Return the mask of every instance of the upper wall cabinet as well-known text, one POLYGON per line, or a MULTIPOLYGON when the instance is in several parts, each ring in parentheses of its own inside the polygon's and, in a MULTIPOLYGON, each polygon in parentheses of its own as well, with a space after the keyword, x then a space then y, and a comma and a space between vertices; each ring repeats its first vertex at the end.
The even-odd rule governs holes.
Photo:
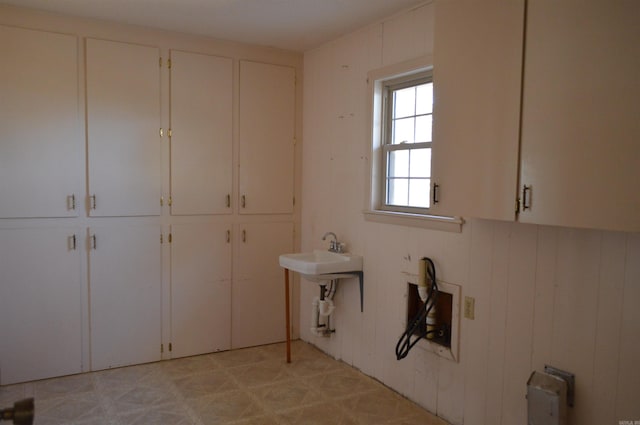
POLYGON ((294 181, 295 87, 295 68, 247 61, 240 61, 240 117, 240 161, 239 191, 240 213, 246 214, 293 213, 294 181))
POLYGON ((436 3, 434 50, 434 89, 433 184, 438 186, 432 189, 434 197, 431 212, 442 215, 458 215, 514 221, 518 168, 519 123, 524 21, 524 0, 491 0, 487 1, 461 0, 457 1, 440 1, 436 3))
POLYGON ((176 215, 205 214, 222 214, 231 212, 233 120, 233 59, 184 52, 173 50, 171 56, 170 79, 171 159, 171 214, 176 215))
POLYGON ((79 115, 78 48, 76 36, 0 26, 0 56, 3 62, 0 71, 0 177, 0 218, 13 217, 74 217, 78 215, 83 167, 83 149, 79 115))
POLYGON ((526 33, 523 38, 525 15, 524 1, 496 0, 481 3, 463 0, 454 2, 442 1, 436 3, 434 62, 435 105, 434 118, 434 213, 526 222, 530 223, 627 231, 640 231, 640 193, 635 186, 640 162, 640 84, 638 78, 640 74, 640 3, 631 1, 609 3, 593 0, 585 2, 530 1, 526 7, 526 33))
POLYGON ((640 192, 637 186, 640 161, 640 1, 604 2, 600 1, 560 2, 549 0, 528 1, 526 48, 524 76, 521 160, 521 185, 526 186, 523 207, 518 220, 525 222, 618 230, 640 231, 640 192))
POLYGON ((159 215, 161 194, 160 83, 159 49, 155 47, 93 39, 86 39, 88 167, 89 185, 89 207, 91 216, 132 216, 159 215))

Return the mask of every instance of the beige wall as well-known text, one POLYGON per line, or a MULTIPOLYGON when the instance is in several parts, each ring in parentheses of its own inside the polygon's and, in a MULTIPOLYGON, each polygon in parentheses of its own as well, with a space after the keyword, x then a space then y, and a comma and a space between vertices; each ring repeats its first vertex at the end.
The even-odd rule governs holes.
POLYGON ((328 339, 310 335, 309 323, 311 299, 318 294, 318 285, 302 280, 300 328, 301 337, 395 389, 455 424, 513 425, 526 423, 526 382, 530 373, 548 364, 576 373, 576 406, 570 411, 573 425, 618 424, 618 420, 640 420, 640 372, 634 363, 640 356, 640 311, 634 302, 640 299, 640 234, 633 234, 530 225, 470 219, 459 234, 368 222, 363 217, 369 154, 367 140, 367 71, 432 52, 433 11, 430 3, 326 44, 305 54, 304 135, 302 174, 302 251, 327 247, 321 238, 325 231, 335 231, 350 251, 364 255, 364 313, 360 313, 357 281, 343 281, 336 296, 335 334, 328 339), (460 318, 460 360, 457 364, 416 347, 404 361, 395 360, 394 347, 404 327, 406 281, 402 277, 401 272, 417 273, 417 259, 427 255, 435 261, 440 279, 462 286, 462 296, 475 297, 475 320, 460 318))

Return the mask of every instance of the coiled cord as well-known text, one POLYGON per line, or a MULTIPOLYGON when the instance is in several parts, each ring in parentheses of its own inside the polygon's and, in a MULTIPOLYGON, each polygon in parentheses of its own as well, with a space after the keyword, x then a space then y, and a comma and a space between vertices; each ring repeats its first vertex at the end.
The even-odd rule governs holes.
POLYGON ((438 295, 438 290, 436 278, 436 270, 433 262, 429 257, 424 257, 426 264, 427 281, 431 283, 428 287, 428 294, 423 306, 413 319, 409 322, 405 331, 399 339, 395 349, 397 360, 405 358, 413 347, 420 339, 425 337, 430 333, 437 333, 441 330, 434 330, 428 331, 425 326, 425 331, 420 333, 416 332, 420 329, 421 324, 426 322, 427 316, 436 303, 438 295), (412 342, 411 336, 417 333, 419 333, 412 342))

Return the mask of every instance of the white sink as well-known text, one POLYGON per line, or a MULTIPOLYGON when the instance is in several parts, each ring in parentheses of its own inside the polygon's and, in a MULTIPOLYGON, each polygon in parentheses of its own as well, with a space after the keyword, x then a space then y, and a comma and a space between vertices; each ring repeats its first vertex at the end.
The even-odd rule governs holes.
POLYGON ((337 274, 347 272, 355 272, 362 271, 362 256, 349 253, 336 253, 328 251, 314 250, 313 252, 303 253, 282 254, 279 258, 279 263, 281 267, 309 276, 329 274, 337 274))

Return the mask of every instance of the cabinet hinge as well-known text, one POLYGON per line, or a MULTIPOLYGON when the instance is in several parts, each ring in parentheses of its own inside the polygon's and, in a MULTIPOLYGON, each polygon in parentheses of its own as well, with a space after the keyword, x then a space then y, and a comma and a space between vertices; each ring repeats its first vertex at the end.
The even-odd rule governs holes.
POLYGON ((164 204, 164 199, 162 195, 160 198, 160 206, 163 206, 164 204))
POLYGON ((172 130, 170 127, 167 132, 168 137, 171 138, 172 136, 172 130))
POLYGON ((162 57, 159 57, 159 66, 162 67, 162 57))
POLYGON ((170 70, 172 66, 172 62, 170 58, 167 61, 168 70, 169 68, 170 70))
POLYGON ((168 243, 172 243, 172 235, 173 234, 169 233, 168 238, 168 243))
POLYGON ((76 203, 75 194, 72 194, 67 196, 67 209, 70 210, 75 210, 76 208, 76 203))
POLYGON ((160 127, 159 132, 160 137, 163 137, 164 135, 164 131, 162 127, 161 129, 160 127))
POLYGON ((172 343, 169 343, 169 352, 172 352, 172 343))
POLYGON ((171 195, 168 199, 168 206, 172 206, 172 198, 171 195))
POLYGON ((160 349, 161 354, 164 353, 164 348, 162 343, 160 349))
POLYGON ((520 198, 516 198, 515 203, 515 214, 519 214, 520 212, 520 204, 521 202, 520 198))

